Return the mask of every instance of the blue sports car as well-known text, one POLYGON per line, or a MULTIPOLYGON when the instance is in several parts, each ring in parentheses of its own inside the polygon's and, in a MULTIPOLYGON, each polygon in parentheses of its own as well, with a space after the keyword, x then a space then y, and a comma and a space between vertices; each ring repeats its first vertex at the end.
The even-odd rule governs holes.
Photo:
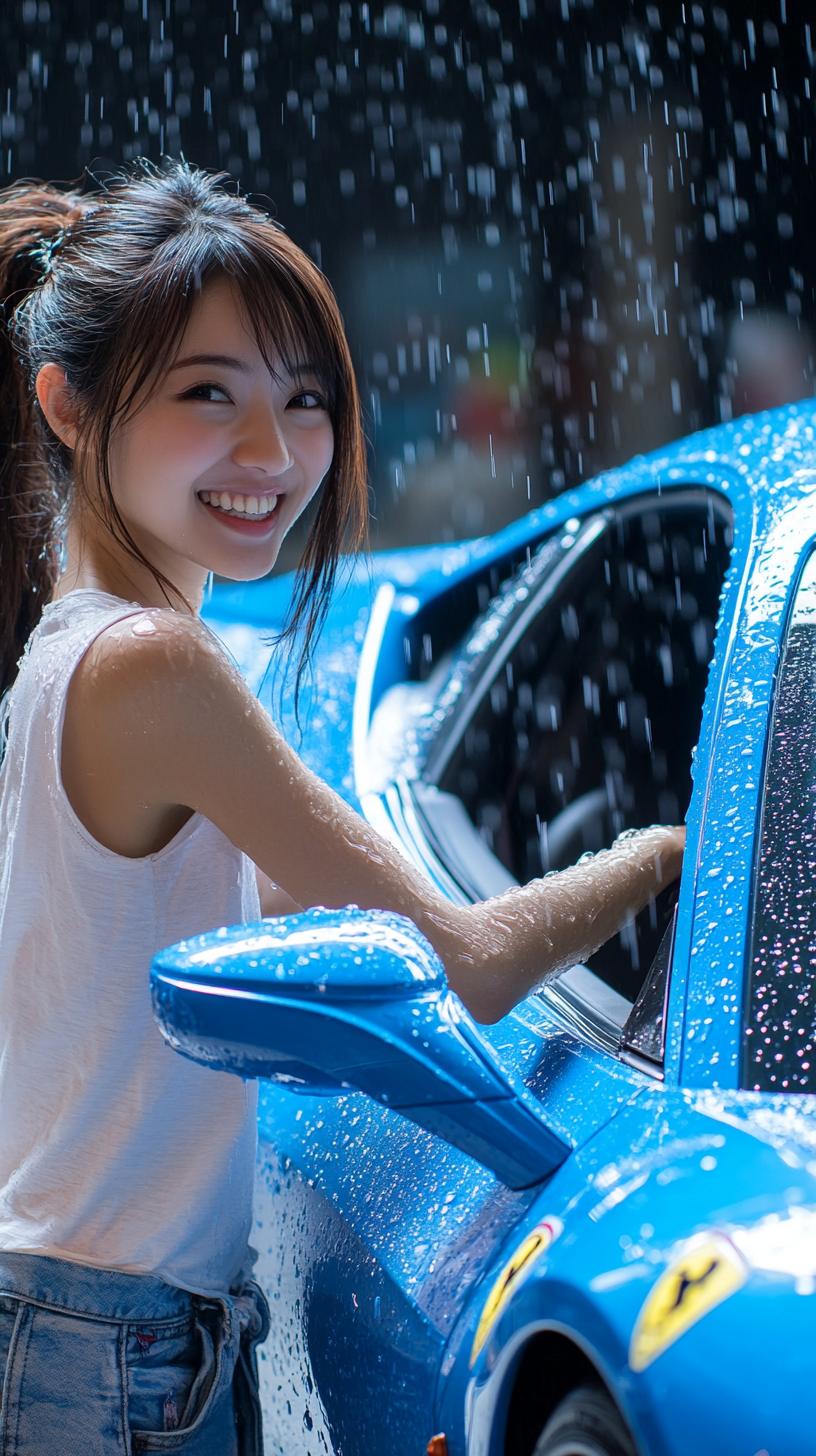
POLYGON ((653 1456, 813 1456, 816 1451, 816 667, 816 409, 806 405, 738 421, 634 462, 550 503, 488 540, 385 554, 356 569, 333 609, 298 725, 278 702, 268 643, 286 608, 287 580, 215 589, 207 617, 307 760, 455 901, 470 902, 573 862, 631 827, 688 819, 683 879, 589 961, 552 979, 495 1027, 477 1027, 447 988, 437 957, 410 923, 382 913, 320 911, 214 933, 172 948, 153 962, 153 1000, 166 1037, 188 1056, 262 1080, 256 1240, 274 1328, 263 1355, 268 1451, 308 1456, 653 1456))

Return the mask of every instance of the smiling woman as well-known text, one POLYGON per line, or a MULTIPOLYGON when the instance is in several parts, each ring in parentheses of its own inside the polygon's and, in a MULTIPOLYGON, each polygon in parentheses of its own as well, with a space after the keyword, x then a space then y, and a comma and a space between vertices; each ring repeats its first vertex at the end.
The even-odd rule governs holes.
MULTIPOLYGON (((199 604, 208 570, 239 581, 257 578, 272 569, 284 536, 305 508, 333 465, 334 433, 323 369, 295 358, 288 362, 272 353, 274 341, 257 339, 236 281, 221 274, 201 286, 177 346, 177 355, 163 373, 149 375, 111 437, 109 453, 112 501, 119 520, 137 553, 120 562, 129 579, 118 582, 119 595, 145 589, 150 605, 167 606, 167 587, 190 604, 199 604)), ((104 514, 90 510, 82 493, 70 513, 66 542, 68 562, 57 589, 58 595, 105 580, 110 558, 110 523, 104 514)), ((82 436, 82 401, 59 365, 48 362, 37 373, 36 390, 45 419, 60 442, 73 452, 82 436)), ((84 488, 92 502, 100 497, 100 482, 91 457, 84 464, 84 488)))
POLYGON ((7 754, 0 781, 0 1287, 12 1307, 0 1311, 0 1350, 9 1349, 5 1388, 28 1392, 14 1418, 33 1452, 107 1450, 103 1434, 125 1422, 133 1451, 167 1449, 157 1432, 184 1430, 201 1456, 250 1456, 261 1448, 253 1348, 266 1327, 264 1298, 248 1278, 256 1103, 254 1088, 168 1055, 149 1011, 148 971, 155 952, 194 933, 257 919, 264 910, 357 904, 409 916, 441 955, 452 987, 480 1020, 496 1020, 545 976, 588 956, 680 872, 684 831, 655 827, 569 870, 476 905, 453 905, 298 759, 197 614, 209 571, 248 581, 270 570, 286 533, 323 482, 288 621, 310 642, 325 613, 342 543, 364 535, 365 479, 357 392, 337 308, 326 280, 269 220, 201 173, 179 164, 122 181, 91 206, 48 188, 13 187, 0 197, 0 269, 16 312, 2 339, 0 421, 13 448, 4 455, 0 523, 4 680, 12 681, 7 754), (50 1310, 40 1363, 10 1334, 34 1307, 50 1310), (95 1368, 73 1327, 89 1315, 96 1323, 95 1368), (68 501, 62 540, 53 513, 68 501))

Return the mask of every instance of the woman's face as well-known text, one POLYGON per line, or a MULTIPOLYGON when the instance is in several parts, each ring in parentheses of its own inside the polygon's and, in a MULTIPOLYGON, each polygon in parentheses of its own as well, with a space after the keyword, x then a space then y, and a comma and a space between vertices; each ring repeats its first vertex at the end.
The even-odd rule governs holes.
POLYGON ((230 281, 221 278, 206 285, 186 327, 174 365, 148 401, 113 435, 110 478, 117 507, 132 536, 151 562, 178 585, 190 580, 190 567, 238 580, 256 579, 269 571, 277 557, 283 538, 313 496, 332 461, 334 443, 332 425, 320 385, 307 366, 298 379, 273 378, 246 323, 230 281))

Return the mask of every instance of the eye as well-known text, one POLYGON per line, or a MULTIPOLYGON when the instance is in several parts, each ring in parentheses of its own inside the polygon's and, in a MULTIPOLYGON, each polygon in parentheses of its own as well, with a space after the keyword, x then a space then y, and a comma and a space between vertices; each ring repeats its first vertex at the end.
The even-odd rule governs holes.
POLYGON ((297 393, 288 403, 287 408, 311 410, 316 409, 327 410, 327 402, 318 391, 308 390, 297 393))
POLYGON ((233 403, 227 390, 223 386, 213 383, 203 382, 193 386, 182 394, 181 399, 217 403, 233 403))

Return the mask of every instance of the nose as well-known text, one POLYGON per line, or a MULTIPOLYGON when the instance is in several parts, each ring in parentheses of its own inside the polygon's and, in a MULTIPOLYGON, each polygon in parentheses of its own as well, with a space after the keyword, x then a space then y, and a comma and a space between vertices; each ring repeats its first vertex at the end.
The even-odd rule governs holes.
POLYGON ((274 409, 261 401, 247 411, 243 418, 240 432, 231 452, 233 463, 240 468, 256 470, 270 476, 282 475, 292 464, 292 457, 280 422, 274 409))

